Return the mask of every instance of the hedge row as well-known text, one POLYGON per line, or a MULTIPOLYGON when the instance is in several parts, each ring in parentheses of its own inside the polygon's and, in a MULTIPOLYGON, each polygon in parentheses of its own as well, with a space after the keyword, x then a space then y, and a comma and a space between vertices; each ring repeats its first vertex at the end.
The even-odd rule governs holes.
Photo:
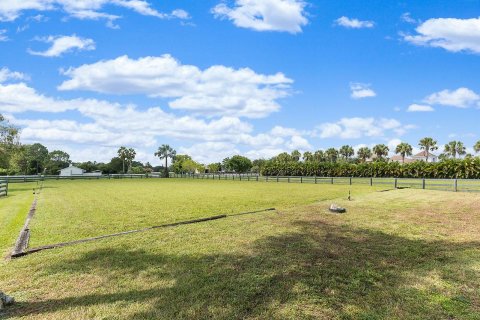
POLYGON ((262 169, 262 174, 268 176, 303 176, 336 177, 387 177, 410 178, 436 178, 451 179, 455 178, 468 179, 480 179, 480 158, 467 158, 469 159, 456 160, 452 159, 434 163, 428 163, 421 161, 405 164, 394 162, 389 163, 385 162, 361 163, 360 164, 344 163, 316 162, 288 162, 268 161, 262 169))

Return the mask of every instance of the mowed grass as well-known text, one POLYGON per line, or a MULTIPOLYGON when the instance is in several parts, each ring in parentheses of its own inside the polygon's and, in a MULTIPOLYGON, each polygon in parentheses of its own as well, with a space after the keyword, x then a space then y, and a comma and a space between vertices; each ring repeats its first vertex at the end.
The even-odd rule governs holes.
MULTIPOLYGON (((180 183, 192 193, 217 187, 225 195, 247 194, 250 202, 263 204, 276 201, 279 211, 232 217, 225 219, 167 229, 162 229, 47 251, 40 252, 20 259, 0 263, 0 288, 18 299, 19 303, 0 316, 9 319, 328 319, 480 319, 480 194, 407 189, 376 193, 374 189, 359 189, 352 193, 353 201, 347 202, 345 192, 330 185, 314 186, 318 194, 309 194, 309 188, 298 184, 260 184, 244 182, 170 181, 160 182, 171 190, 180 183), (332 201, 349 208, 344 215, 330 214, 327 208, 332 201), (264 200, 265 188, 279 188, 269 193, 271 200, 264 200), (251 188, 255 191, 238 191, 251 188)), ((52 191, 61 189, 63 185, 42 192, 37 220, 45 211, 52 191)), ((207 194, 203 200, 190 202, 192 209, 200 207, 218 195, 207 194)), ((112 188, 121 188, 122 184, 112 184, 112 188)))
POLYGON ((0 198, 0 255, 5 256, 7 252, 14 244, 19 232, 23 225, 27 214, 33 200, 33 190, 37 185, 37 183, 14 184, 10 183, 9 186, 9 192, 8 197, 0 198))
MULTIPOLYGON (((306 204, 321 200, 348 196, 349 187, 340 185, 324 188, 313 185, 303 185, 278 183, 221 181, 180 179, 126 179, 117 180, 46 181, 37 208, 38 213, 31 225, 31 246, 43 245, 135 229, 145 227, 222 214, 238 213, 274 207, 281 209, 302 204, 306 204)), ((364 186, 356 186, 352 188, 356 193, 372 192, 372 188, 364 186)))

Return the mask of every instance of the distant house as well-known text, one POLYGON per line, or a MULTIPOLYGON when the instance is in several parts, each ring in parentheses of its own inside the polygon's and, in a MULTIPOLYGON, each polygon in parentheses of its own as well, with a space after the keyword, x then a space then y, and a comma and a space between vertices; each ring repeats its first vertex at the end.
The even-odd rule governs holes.
POLYGON ((393 155, 389 160, 389 162, 407 163, 410 163, 416 161, 413 159, 405 157, 404 161, 401 155, 393 155))
POLYGON ((60 176, 99 176, 103 173, 100 171, 95 171, 90 173, 86 173, 85 170, 82 169, 74 166, 70 164, 70 166, 66 168, 60 170, 60 176))
MULTIPOLYGON (((419 153, 413 156, 412 157, 413 160, 418 161, 427 161, 427 152, 424 150, 419 153)), ((434 154, 430 153, 429 152, 428 158, 428 162, 438 162, 438 156, 434 154)))

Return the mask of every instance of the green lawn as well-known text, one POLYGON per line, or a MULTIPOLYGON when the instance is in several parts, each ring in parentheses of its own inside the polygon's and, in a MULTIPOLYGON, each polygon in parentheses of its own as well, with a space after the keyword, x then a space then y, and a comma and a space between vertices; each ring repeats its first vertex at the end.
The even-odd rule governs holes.
MULTIPOLYGON (((131 180, 118 180, 45 181, 43 194, 38 203, 38 215, 31 225, 31 245, 36 246, 128 230, 184 220, 221 214, 236 213, 274 207, 285 208, 348 195, 349 186, 338 185, 327 188, 311 185, 268 184, 259 182, 215 181, 178 179, 174 180, 156 179, 143 179, 131 180)), ((360 193, 371 192, 371 187, 356 186, 352 189, 360 193)))
POLYGON ((2 257, 6 255, 8 250, 12 247, 25 221, 25 217, 28 212, 33 200, 33 190, 37 185, 37 183, 27 183, 23 184, 9 184, 9 196, 5 198, 0 198, 0 253, 2 257))
POLYGON ((32 242, 41 244, 164 222, 219 213, 237 212, 274 206, 278 211, 236 217, 167 229, 161 229, 36 253, 19 259, 0 262, 0 288, 18 299, 19 303, 2 316, 8 319, 209 319, 480 319, 480 194, 406 189, 377 193, 372 187, 352 186, 353 202, 346 201, 348 186, 286 184, 227 181, 157 180, 131 181, 103 181, 47 182, 40 198, 37 215, 32 226, 32 242), (349 208, 345 215, 330 214, 326 208, 332 201, 349 208))

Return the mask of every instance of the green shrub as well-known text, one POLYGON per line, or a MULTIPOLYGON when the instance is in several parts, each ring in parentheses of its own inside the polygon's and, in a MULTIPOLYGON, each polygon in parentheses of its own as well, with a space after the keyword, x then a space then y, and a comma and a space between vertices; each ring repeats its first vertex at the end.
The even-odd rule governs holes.
POLYGON ((388 163, 384 162, 361 163, 357 164, 350 163, 314 162, 281 162, 273 160, 268 161, 263 168, 261 174, 268 176, 314 176, 337 177, 388 177, 411 178, 442 178, 449 179, 453 178, 472 179, 480 179, 480 158, 467 158, 465 159, 452 159, 434 163, 428 163, 421 161, 403 164, 395 162, 388 163))

